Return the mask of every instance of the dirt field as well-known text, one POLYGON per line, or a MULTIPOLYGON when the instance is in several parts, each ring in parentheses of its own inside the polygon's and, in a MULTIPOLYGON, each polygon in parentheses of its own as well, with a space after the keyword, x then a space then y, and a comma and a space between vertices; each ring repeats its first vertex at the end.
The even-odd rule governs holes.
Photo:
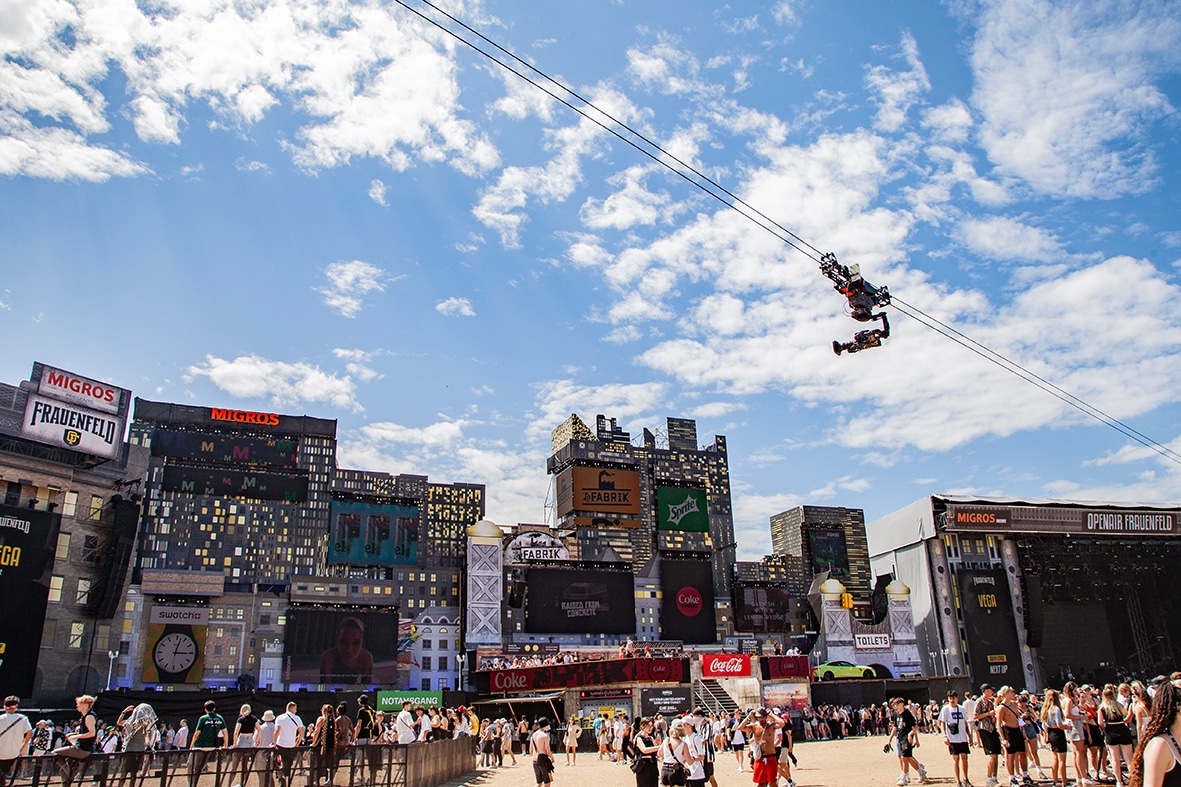
MULTIPOLYGON (((898 759, 882 752, 885 736, 854 738, 837 741, 805 742, 796 745, 795 753, 800 765, 792 768, 792 774, 799 787, 893 787, 898 776, 898 759)), ((634 776, 626 766, 597 761, 594 754, 579 754, 575 767, 564 766, 564 755, 559 753, 553 783, 555 787, 634 787, 634 776)), ((533 787, 535 783, 530 760, 518 756, 518 765, 489 770, 451 783, 449 787, 468 785, 475 787, 533 787)), ((926 766, 932 784, 954 787, 955 783, 950 759, 939 735, 922 735, 917 757, 926 766)), ((752 787, 750 772, 738 773, 734 756, 728 752, 719 753, 716 769, 718 787, 752 787)), ((974 785, 981 787, 985 781, 986 759, 979 749, 974 749, 969 761, 969 777, 974 785)), ((1048 766, 1048 756, 1043 759, 1043 766, 1048 766)), ((912 786, 917 777, 912 774, 912 786)))

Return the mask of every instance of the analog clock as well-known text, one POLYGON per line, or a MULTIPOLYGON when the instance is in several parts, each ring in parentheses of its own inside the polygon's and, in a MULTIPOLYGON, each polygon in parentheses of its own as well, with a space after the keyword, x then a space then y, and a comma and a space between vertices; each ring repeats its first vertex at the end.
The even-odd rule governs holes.
POLYGON ((161 636, 153 651, 153 660, 162 676, 177 676, 185 674, 195 663, 197 656, 197 645, 190 633, 174 631, 161 636))

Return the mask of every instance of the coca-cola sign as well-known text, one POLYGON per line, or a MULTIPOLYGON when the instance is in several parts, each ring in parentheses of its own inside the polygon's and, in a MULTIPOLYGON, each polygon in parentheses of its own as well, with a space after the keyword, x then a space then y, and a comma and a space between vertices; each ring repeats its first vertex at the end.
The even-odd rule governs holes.
POLYGON ((490 686, 492 691, 522 691, 532 688, 533 670, 525 669, 511 669, 507 670, 494 671, 490 673, 490 686))
POLYGON ((700 613, 703 606, 703 602, 701 594, 696 588, 689 586, 684 586, 677 592, 676 601, 677 607, 681 614, 687 617, 694 617, 700 613))
POLYGON ((750 654, 701 654, 702 674, 704 678, 748 677, 752 674, 751 659, 750 654))

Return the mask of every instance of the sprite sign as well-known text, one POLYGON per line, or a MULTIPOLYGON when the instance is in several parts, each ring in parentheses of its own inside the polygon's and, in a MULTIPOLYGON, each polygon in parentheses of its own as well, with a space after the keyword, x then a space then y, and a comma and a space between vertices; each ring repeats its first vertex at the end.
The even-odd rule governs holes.
POLYGON ((667 487, 657 487, 658 528, 662 530, 709 532, 709 519, 706 494, 705 490, 667 487))

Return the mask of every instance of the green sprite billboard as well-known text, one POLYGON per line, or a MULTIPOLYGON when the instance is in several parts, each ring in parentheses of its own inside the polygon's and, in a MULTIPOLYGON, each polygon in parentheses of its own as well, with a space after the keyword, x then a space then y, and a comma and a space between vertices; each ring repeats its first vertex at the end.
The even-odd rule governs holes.
POLYGON ((402 691, 377 691, 377 710, 388 712, 401 712, 403 702, 408 699, 415 707, 420 705, 426 708, 443 706, 442 691, 427 691, 406 690, 402 691))
POLYGON ((667 487, 657 487, 658 528, 662 530, 671 530, 709 532, 709 520, 706 494, 704 490, 667 487))

